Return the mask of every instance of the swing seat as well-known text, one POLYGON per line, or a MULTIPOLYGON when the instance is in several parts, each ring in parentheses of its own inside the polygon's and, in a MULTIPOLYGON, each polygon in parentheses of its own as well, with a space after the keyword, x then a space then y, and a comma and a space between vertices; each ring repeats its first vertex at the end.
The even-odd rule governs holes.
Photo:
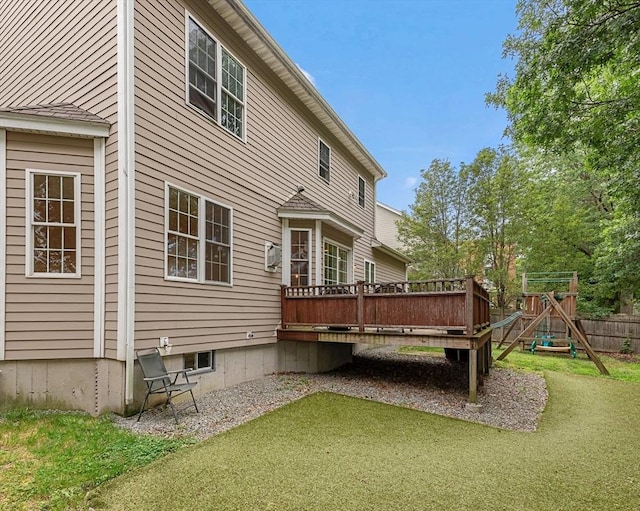
POLYGON ((566 345, 554 345, 554 343, 549 341, 545 341, 541 344, 539 344, 534 340, 531 345, 530 350, 533 355, 537 351, 543 351, 563 353, 570 353, 572 358, 576 358, 577 354, 577 351, 573 342, 570 342, 566 345))

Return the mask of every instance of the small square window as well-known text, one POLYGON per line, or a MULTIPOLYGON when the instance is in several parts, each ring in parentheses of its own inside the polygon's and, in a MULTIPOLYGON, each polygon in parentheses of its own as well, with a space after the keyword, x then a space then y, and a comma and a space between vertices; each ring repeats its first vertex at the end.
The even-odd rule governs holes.
POLYGON ((203 351, 205 352, 188 353, 183 356, 184 364, 184 369, 189 369, 195 371, 215 371, 215 351, 203 351))

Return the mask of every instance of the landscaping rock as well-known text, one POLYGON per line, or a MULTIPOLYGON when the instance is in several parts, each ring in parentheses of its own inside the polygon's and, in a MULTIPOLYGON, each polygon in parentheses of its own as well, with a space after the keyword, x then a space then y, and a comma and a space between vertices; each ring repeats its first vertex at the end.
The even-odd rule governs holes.
POLYGON ((166 436, 193 436, 201 440, 220 433, 309 394, 320 391, 328 391, 480 423, 504 429, 522 431, 535 431, 547 400, 546 384, 542 376, 534 373, 494 368, 478 391, 478 403, 482 408, 482 413, 467 409, 468 393, 468 364, 450 361, 443 357, 398 353, 394 348, 386 347, 366 351, 355 355, 352 364, 334 372, 322 374, 278 374, 209 393, 197 399, 201 414, 192 409, 181 414, 180 423, 176 424, 170 411, 160 407, 147 411, 138 423, 135 416, 129 418, 115 417, 114 421, 122 427, 141 433, 148 433, 166 436))

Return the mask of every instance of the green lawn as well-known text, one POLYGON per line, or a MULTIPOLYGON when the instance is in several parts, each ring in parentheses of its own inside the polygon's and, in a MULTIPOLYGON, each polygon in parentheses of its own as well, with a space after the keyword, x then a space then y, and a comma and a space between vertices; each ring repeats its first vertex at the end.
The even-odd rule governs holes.
POLYGON ((363 400, 326 393, 312 395, 226 433, 170 455, 143 468, 106 484, 92 497, 90 505, 107 509, 160 510, 403 510, 636 510, 640 509, 640 383, 546 371, 550 399, 537 433, 516 433, 363 400))
POLYGON ((160 438, 137 436, 118 428, 106 419, 96 419, 82 413, 17 410, 0 415, 0 509, 9 511, 38 509, 59 510, 72 508, 77 505, 84 507, 83 501, 88 490, 132 468, 147 464, 151 461, 190 442, 186 440, 169 440, 160 438))
POLYGON ((590 360, 515 351, 497 365, 543 371, 549 385, 550 400, 537 433, 516 433, 328 393, 312 396, 195 446, 179 449, 191 441, 139 436, 117 429, 107 418, 95 419, 80 413, 17 411, 0 414, 0 510, 63 509, 87 509, 92 506, 111 509, 322 510, 502 509, 545 510, 640 510, 640 382, 640 365, 604 357, 612 377, 602 377, 590 360), (85 493, 111 479, 85 502, 85 493))

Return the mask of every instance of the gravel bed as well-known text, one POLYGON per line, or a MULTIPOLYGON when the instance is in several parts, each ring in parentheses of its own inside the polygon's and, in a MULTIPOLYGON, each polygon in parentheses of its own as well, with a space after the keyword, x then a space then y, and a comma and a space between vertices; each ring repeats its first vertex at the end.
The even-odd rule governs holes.
POLYGON ((362 398, 484 424, 504 429, 522 431, 535 431, 547 400, 546 383, 539 374, 494 368, 478 392, 478 403, 484 407, 481 413, 466 411, 465 406, 468 395, 468 372, 466 363, 451 363, 443 357, 401 354, 391 347, 367 350, 355 356, 353 363, 339 370, 323 374, 285 374, 271 375, 259 380, 239 384, 229 388, 210 392, 197 398, 200 414, 192 408, 180 414, 180 422, 176 425, 170 410, 160 406, 146 412, 139 423, 136 416, 125 418, 117 416, 113 419, 118 425, 136 432, 170 436, 192 436, 198 439, 204 439, 232 428, 300 398, 315 392, 326 391, 362 398))

